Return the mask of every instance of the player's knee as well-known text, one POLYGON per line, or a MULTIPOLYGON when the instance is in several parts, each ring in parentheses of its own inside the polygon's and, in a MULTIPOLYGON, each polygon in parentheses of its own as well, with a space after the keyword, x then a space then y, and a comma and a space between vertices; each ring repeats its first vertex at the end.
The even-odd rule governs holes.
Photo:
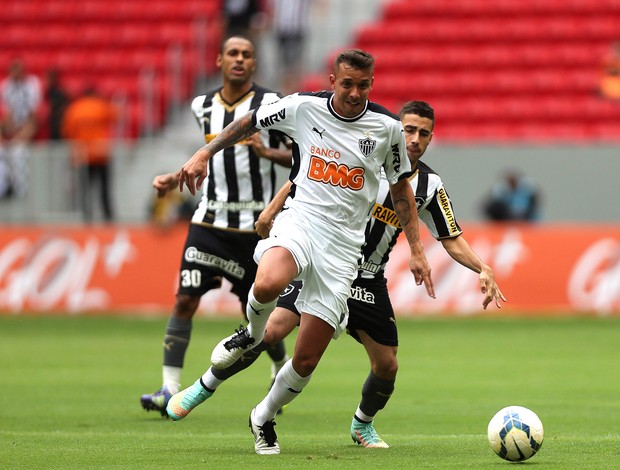
POLYGON ((395 356, 389 356, 380 358, 372 362, 371 368, 374 374, 378 377, 385 380, 394 380, 396 377, 398 369, 398 362, 395 356))
POLYGON ((258 302, 263 303, 267 303, 272 301, 277 298, 287 285, 282 286, 275 278, 267 277, 262 277, 260 280, 256 279, 253 289, 253 293, 254 297, 258 302))
POLYGON ((274 345, 284 340, 298 324, 298 317, 286 308, 281 307, 277 307, 272 313, 267 323, 265 335, 262 341, 269 345, 274 345))
POLYGON ((266 345, 271 346, 272 346, 277 343, 283 339, 283 337, 277 329, 269 328, 267 328, 263 341, 266 345))
POLYGON ((302 377, 306 377, 310 375, 316 368, 320 359, 320 356, 309 355, 307 354, 302 354, 296 351, 294 356, 292 365, 294 370, 302 377))
POLYGON ((178 295, 175 303, 173 311, 173 315, 180 318, 188 320, 192 318, 196 311, 200 302, 200 298, 187 295, 178 295))

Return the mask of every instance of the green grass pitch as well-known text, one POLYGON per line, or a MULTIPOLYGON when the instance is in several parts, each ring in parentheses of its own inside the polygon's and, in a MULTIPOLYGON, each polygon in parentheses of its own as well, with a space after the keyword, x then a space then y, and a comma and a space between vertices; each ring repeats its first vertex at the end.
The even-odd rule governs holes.
MULTIPOLYGON (((492 453, 486 438, 487 423, 498 409, 513 403, 531 408, 540 416, 545 428, 545 441, 539 453, 523 464, 535 469, 620 468, 620 318, 503 318, 500 312, 492 317, 400 319, 399 377, 391 401, 374 422, 379 433, 392 447, 372 450, 355 446, 348 435, 351 418, 359 401, 361 386, 368 372, 368 362, 362 347, 345 335, 332 343, 307 389, 275 420, 282 452, 279 456, 256 456, 253 450, 253 440, 247 425, 249 410, 264 397, 269 384, 269 362, 265 354, 253 367, 222 385, 214 396, 181 422, 173 423, 154 412, 146 413, 139 405, 139 395, 158 389, 161 379, 161 346, 166 317, 142 318, 61 316, 55 317, 0 316, 0 468, 22 469, 63 468, 168 468, 243 469, 247 468, 404 469, 419 468, 458 469, 508 468, 509 464, 492 453)), ((192 341, 186 360, 184 386, 194 381, 207 367, 212 347, 235 327, 239 321, 201 318, 195 320, 192 341)), ((292 351, 293 337, 287 343, 292 351)))

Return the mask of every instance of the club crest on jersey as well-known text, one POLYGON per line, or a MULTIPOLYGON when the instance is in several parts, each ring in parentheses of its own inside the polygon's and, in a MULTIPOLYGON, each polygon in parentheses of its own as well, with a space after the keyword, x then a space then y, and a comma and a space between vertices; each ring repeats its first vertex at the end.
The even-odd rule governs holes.
POLYGON ((362 154, 367 157, 368 156, 374 151, 376 147, 377 141, 370 138, 368 134, 365 135, 367 136, 363 139, 358 139, 359 148, 362 154))
POLYGON ((295 291, 295 286, 292 284, 288 284, 288 285, 285 289, 280 295, 279 297, 285 297, 295 291))

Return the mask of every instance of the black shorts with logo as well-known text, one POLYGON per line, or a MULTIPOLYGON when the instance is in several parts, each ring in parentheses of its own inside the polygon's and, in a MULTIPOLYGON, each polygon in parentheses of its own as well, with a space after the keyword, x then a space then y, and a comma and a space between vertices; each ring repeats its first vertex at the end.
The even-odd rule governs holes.
MULTIPOLYGON (((347 333, 356 340, 361 343, 357 330, 363 330, 377 343, 388 346, 398 346, 398 334, 395 316, 387 288, 387 281, 383 276, 378 279, 369 279, 357 278, 353 283, 351 290, 351 295, 348 300, 349 316, 347 326, 347 333)), ((294 305, 302 285, 302 281, 293 281, 278 298, 277 306, 285 308, 299 315, 298 311, 294 305)))
POLYGON ((216 228, 206 225, 200 225, 191 223, 189 228, 181 260, 178 294, 188 295, 198 297, 221 285, 221 278, 225 278, 233 284, 231 291, 238 296, 243 304, 247 303, 248 294, 256 275, 257 265, 253 258, 255 247, 261 237, 254 232, 243 232, 216 228))

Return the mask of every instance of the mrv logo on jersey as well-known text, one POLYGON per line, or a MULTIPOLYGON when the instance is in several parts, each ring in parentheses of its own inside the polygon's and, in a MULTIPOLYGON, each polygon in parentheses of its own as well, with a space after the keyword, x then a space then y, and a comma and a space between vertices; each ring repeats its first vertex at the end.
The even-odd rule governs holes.
POLYGON ((282 110, 277 112, 265 118, 260 120, 260 126, 264 128, 272 125, 277 122, 283 121, 285 118, 285 111, 284 109, 282 110))
POLYGON ((400 171, 400 155, 399 144, 395 144, 391 147, 393 159, 393 166, 395 171, 398 172, 400 171))

